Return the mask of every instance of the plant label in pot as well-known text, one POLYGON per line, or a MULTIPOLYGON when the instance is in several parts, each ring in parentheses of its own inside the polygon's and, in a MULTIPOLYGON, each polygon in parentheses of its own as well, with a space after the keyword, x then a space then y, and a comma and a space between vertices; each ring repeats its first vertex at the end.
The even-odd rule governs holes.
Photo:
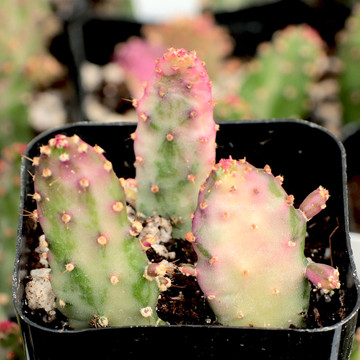
POLYGON ((42 134, 29 145, 22 169, 22 207, 14 282, 14 299, 29 358, 38 359, 72 357, 70 350, 75 344, 85 358, 138 358, 148 353, 148 347, 156 343, 169 355, 174 347, 184 356, 220 358, 225 351, 233 351, 242 356, 257 356, 263 358, 348 358, 359 305, 357 279, 349 243, 344 180, 344 152, 338 141, 324 129, 302 121, 277 120, 225 123, 219 129, 212 116, 213 107, 210 82, 203 64, 195 55, 184 50, 170 49, 158 62, 141 100, 134 102, 139 118, 138 126, 127 124, 74 124, 42 134))

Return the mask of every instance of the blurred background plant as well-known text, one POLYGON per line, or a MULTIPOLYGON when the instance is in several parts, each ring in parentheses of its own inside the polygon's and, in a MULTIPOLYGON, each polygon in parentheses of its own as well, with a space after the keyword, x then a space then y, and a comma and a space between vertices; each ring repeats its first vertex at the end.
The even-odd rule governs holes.
POLYGON ((352 14, 347 20, 344 29, 338 34, 337 41, 337 55, 341 63, 341 70, 339 74, 339 79, 340 99, 343 111, 343 122, 346 123, 352 122, 360 120, 360 36, 360 5, 359 3, 354 6, 352 14))
POLYGON ((268 41, 259 44, 254 55, 245 57, 237 56, 233 53, 236 40, 230 34, 229 29, 216 23, 214 16, 209 13, 188 17, 180 17, 170 21, 153 24, 143 24, 138 34, 131 36, 125 41, 116 44, 108 64, 102 65, 84 61, 81 65, 81 85, 85 91, 84 106, 85 116, 92 121, 137 121, 129 99, 141 97, 144 82, 153 68, 155 60, 170 46, 196 49, 198 55, 205 61, 213 83, 214 98, 217 104, 215 108, 215 120, 220 121, 259 118, 293 118, 312 119, 339 135, 341 129, 341 111, 338 101, 338 86, 335 78, 338 66, 327 45, 316 30, 307 24, 290 25, 283 29, 277 30, 268 41))
POLYGON ((13 317, 11 294, 11 285, 16 243, 16 232, 19 214, 20 165, 21 157, 26 145, 36 133, 64 123, 66 119, 65 110, 59 104, 60 114, 44 110, 50 99, 40 101, 40 97, 48 96, 53 97, 52 101, 61 104, 63 99, 59 89, 61 83, 66 76, 66 69, 48 52, 47 48, 49 39, 58 31, 61 25, 58 19, 53 16, 48 0, 35 0, 30 2, 21 0, 2 0, 0 4, 0 157, 0 312, 0 359, 17 359, 23 356, 19 329, 13 317))

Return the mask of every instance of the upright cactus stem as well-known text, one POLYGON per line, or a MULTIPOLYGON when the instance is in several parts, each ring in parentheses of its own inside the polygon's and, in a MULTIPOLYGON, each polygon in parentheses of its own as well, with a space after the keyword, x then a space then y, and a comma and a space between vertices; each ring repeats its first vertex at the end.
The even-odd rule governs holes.
POLYGON ((191 215, 196 208, 197 196, 200 186, 205 180, 215 162, 215 140, 217 127, 213 119, 213 106, 211 90, 211 84, 204 65, 196 56, 194 52, 171 48, 157 62, 155 72, 145 88, 144 95, 137 103, 136 108, 139 119, 135 134, 134 147, 136 158, 136 179, 138 186, 136 206, 137 211, 149 216, 158 215, 171 219, 173 223, 173 234, 175 238, 184 238, 185 234, 191 230, 191 215))
POLYGON ((295 197, 287 194, 281 185, 283 179, 273 176, 268 165, 263 169, 257 169, 245 160, 236 161, 230 158, 221 160, 214 168, 201 190, 197 209, 194 215, 192 237, 188 234, 187 238, 191 239, 198 256, 197 273, 198 282, 220 322, 227 325, 287 328, 292 325, 302 328, 305 314, 309 305, 310 285, 306 277, 320 289, 331 290, 339 288, 339 272, 328 265, 311 263, 304 256, 306 225, 307 220, 321 210, 329 196, 328 191, 321 187, 309 195, 298 210, 293 205, 295 197))
POLYGON ((57 299, 57 308, 68 317, 72 326, 76 328, 86 327, 89 323, 96 327, 104 326, 148 324, 152 319, 155 324, 156 313, 155 309, 159 292, 156 285, 143 277, 144 270, 148 263, 147 257, 141 248, 138 240, 129 234, 134 230, 127 217, 124 191, 112 168, 112 164, 102 154, 103 150, 98 146, 93 147, 83 141, 77 136, 67 137, 63 135, 58 135, 40 148, 41 156, 34 161, 35 169, 35 192, 33 196, 37 203, 38 219, 45 234, 50 250, 49 261, 51 269, 51 284, 57 299), (149 321, 150 308, 152 313, 149 321))

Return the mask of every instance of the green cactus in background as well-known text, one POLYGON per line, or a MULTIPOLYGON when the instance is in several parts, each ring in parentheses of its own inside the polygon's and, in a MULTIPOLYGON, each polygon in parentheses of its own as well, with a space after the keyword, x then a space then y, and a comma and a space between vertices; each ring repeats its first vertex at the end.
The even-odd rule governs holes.
POLYGON ((21 156, 27 145, 19 143, 15 143, 10 146, 3 148, 0 158, 0 248, 0 319, 6 319, 12 308, 11 295, 11 288, 14 258, 15 254, 16 238, 16 234, 19 212, 18 208, 19 204, 20 186, 20 168, 21 156))
POLYGON ((346 123, 359 120, 360 118, 360 80, 358 74, 359 74, 360 52, 360 4, 358 4, 353 7, 353 13, 347 20, 344 29, 338 34, 337 41, 337 55, 341 62, 341 68, 339 76, 340 96, 340 100, 342 105, 343 119, 343 123, 346 123))
POLYGON ((309 99, 309 85, 315 81, 321 61, 326 56, 324 44, 319 35, 310 26, 303 24, 298 26, 292 25, 275 33, 271 42, 260 45, 254 59, 249 62, 243 69, 244 79, 239 88, 239 94, 242 99, 250 104, 252 113, 255 118, 306 118, 310 108, 309 99))
POLYGON ((230 158, 221 160, 215 167, 200 191, 197 210, 194 215, 192 238, 193 244, 198 256, 196 270, 198 282, 216 315, 219 322, 225 325, 287 328, 291 325, 302 327, 309 304, 310 294, 310 286, 305 276, 320 289, 327 291, 340 288, 339 272, 330 266, 311 262, 304 257, 306 222, 324 208, 329 195, 327 190, 321 187, 311 193, 296 210, 293 205, 294 197, 287 195, 281 185, 283 179, 272 175, 269 166, 258 170, 245 160, 236 161, 230 158))
POLYGON ((13 261, 15 253, 19 198, 20 155, 24 147, 19 143, 28 142, 33 136, 33 131, 29 119, 29 106, 32 90, 45 87, 59 72, 60 66, 52 57, 47 54, 45 39, 57 29, 57 21, 52 17, 49 5, 46 0, 37 0, 31 3, 17 0, 3 0, 0 5, 0 100, 0 245, 0 319, 5 318, 10 310, 11 284, 10 278, 13 270, 13 261))
POLYGON ((0 21, 1 25, 0 36, 0 96, 1 100, 0 113, 0 148, 15 142, 28 142, 33 135, 28 116, 28 106, 31 92, 36 85, 44 86, 50 78, 58 73, 59 65, 53 58, 46 53, 46 40, 57 28, 57 21, 52 17, 48 0, 38 0, 34 2, 26 2, 18 0, 3 0, 0 6, 0 21))
POLYGON ((49 262, 51 269, 51 284, 57 299, 57 308, 70 319, 70 324, 76 328, 86 327, 90 323, 96 327, 105 326, 155 324, 157 318, 155 309, 159 292, 156 282, 150 281, 143 276, 148 262, 146 255, 139 242, 134 236, 141 224, 137 221, 131 225, 127 215, 124 191, 112 168, 112 164, 102 154, 103 150, 98 146, 93 147, 83 141, 77 136, 69 137, 58 135, 40 148, 40 157, 33 159, 35 174, 33 199, 37 202, 38 218, 49 245, 49 262))

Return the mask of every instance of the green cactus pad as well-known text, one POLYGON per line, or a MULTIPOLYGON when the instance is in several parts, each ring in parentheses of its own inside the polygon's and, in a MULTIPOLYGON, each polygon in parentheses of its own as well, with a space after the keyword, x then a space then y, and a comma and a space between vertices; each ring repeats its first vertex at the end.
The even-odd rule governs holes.
POLYGON ((112 168, 112 164, 102 155, 103 150, 99 146, 91 147, 77 136, 69 137, 58 135, 40 148, 40 157, 33 161, 35 168, 35 193, 33 197, 37 201, 39 221, 48 241, 50 250, 49 259, 51 270, 51 283, 56 296, 58 309, 68 317, 73 327, 85 327, 95 319, 103 319, 94 326, 107 324, 111 326, 120 325, 133 325, 155 323, 156 315, 155 309, 159 292, 155 283, 150 282, 143 277, 144 270, 148 262, 145 254, 141 249, 138 240, 129 235, 130 222, 127 217, 124 191, 112 168))
POLYGON ((306 24, 298 25, 291 25, 284 29, 276 32, 271 42, 260 45, 255 59, 247 65, 239 92, 241 99, 250 104, 252 114, 254 118, 303 118, 308 115, 310 106, 309 101, 309 86, 315 81, 321 61, 325 56, 325 46, 318 33, 306 24))

